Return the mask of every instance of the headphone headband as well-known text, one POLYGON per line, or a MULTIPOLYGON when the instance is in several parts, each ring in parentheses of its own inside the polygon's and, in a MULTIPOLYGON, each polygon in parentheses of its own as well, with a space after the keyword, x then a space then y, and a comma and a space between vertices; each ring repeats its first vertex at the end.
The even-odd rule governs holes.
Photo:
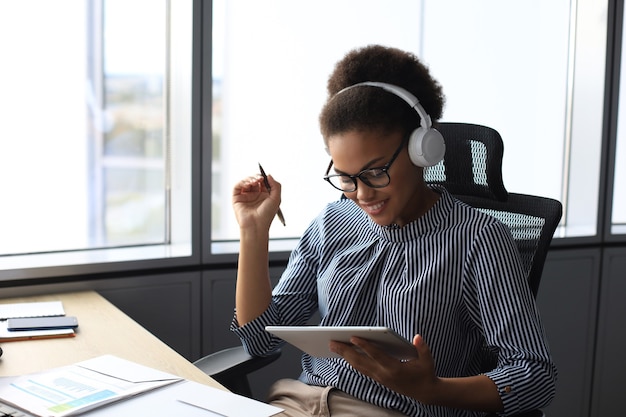
POLYGON ((397 96, 402 99, 412 108, 417 112, 420 117, 423 127, 427 129, 432 127, 432 122, 430 117, 422 106, 417 98, 409 91, 401 87, 391 84, 382 82, 366 81, 349 86, 344 88, 335 94, 336 96, 346 91, 359 86, 369 86, 381 88, 397 96))

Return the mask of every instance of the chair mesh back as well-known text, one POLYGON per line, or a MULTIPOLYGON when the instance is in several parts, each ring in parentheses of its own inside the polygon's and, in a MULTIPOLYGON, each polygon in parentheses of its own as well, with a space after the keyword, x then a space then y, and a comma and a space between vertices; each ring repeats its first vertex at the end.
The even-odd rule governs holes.
POLYGON ((541 197, 507 192, 502 181, 502 168, 503 142, 498 132, 493 129, 478 125, 458 123, 440 123, 437 127, 446 140, 446 152, 444 160, 435 166, 424 169, 424 177, 427 183, 442 185, 457 198, 478 209, 495 217, 508 226, 517 245, 533 295, 537 294, 548 248, 562 214, 562 207, 559 201, 541 197))
POLYGON ((478 208, 482 211, 495 217, 503 223, 508 226, 517 245, 527 276, 531 271, 534 259, 545 222, 545 218, 504 211, 478 208))
POLYGON ((468 195, 500 200, 506 200, 507 193, 502 180, 502 170, 503 144, 499 133, 493 129, 478 125, 455 123, 440 123, 437 127, 444 137, 446 142, 446 152, 444 160, 432 167, 424 168, 424 178, 428 183, 444 185, 453 195, 468 195))

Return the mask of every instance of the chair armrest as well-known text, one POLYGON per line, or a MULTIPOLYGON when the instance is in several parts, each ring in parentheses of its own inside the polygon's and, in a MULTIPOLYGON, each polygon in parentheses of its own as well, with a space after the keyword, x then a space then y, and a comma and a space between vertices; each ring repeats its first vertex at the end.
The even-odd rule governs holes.
POLYGON ((232 373, 237 374, 246 375, 263 367, 276 360, 282 352, 279 350, 268 356, 262 357, 252 356, 247 353, 242 346, 238 346, 219 351, 206 356, 194 362, 195 365, 208 375, 214 377, 224 374, 232 373))
POLYGON ((279 358, 281 354, 280 349, 267 356, 263 357, 252 356, 247 353, 242 346, 237 346, 219 351, 206 356, 195 361, 194 365, 230 390, 247 396, 251 396, 247 379, 247 375, 270 364, 279 358))

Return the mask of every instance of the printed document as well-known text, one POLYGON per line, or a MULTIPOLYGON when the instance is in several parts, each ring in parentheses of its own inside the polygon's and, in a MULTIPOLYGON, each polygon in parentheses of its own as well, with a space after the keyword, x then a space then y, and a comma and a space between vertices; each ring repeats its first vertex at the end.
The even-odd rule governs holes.
POLYGON ((76 415, 112 402, 124 399, 147 391, 183 380, 182 378, 109 355, 105 355, 73 365, 13 378, 8 378, 0 381, 0 398, 5 401, 38 416, 60 417, 76 415))

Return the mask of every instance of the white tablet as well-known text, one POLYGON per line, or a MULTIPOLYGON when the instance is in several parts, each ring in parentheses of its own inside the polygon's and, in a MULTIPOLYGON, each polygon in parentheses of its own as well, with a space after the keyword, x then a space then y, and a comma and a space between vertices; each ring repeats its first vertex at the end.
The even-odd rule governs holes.
POLYGON ((416 348, 407 340, 388 327, 336 326, 267 326, 266 330, 312 356, 319 357, 341 357, 329 350, 329 344, 331 340, 349 343, 352 336, 360 337, 376 344, 390 355, 402 360, 409 360, 417 357, 416 348))

